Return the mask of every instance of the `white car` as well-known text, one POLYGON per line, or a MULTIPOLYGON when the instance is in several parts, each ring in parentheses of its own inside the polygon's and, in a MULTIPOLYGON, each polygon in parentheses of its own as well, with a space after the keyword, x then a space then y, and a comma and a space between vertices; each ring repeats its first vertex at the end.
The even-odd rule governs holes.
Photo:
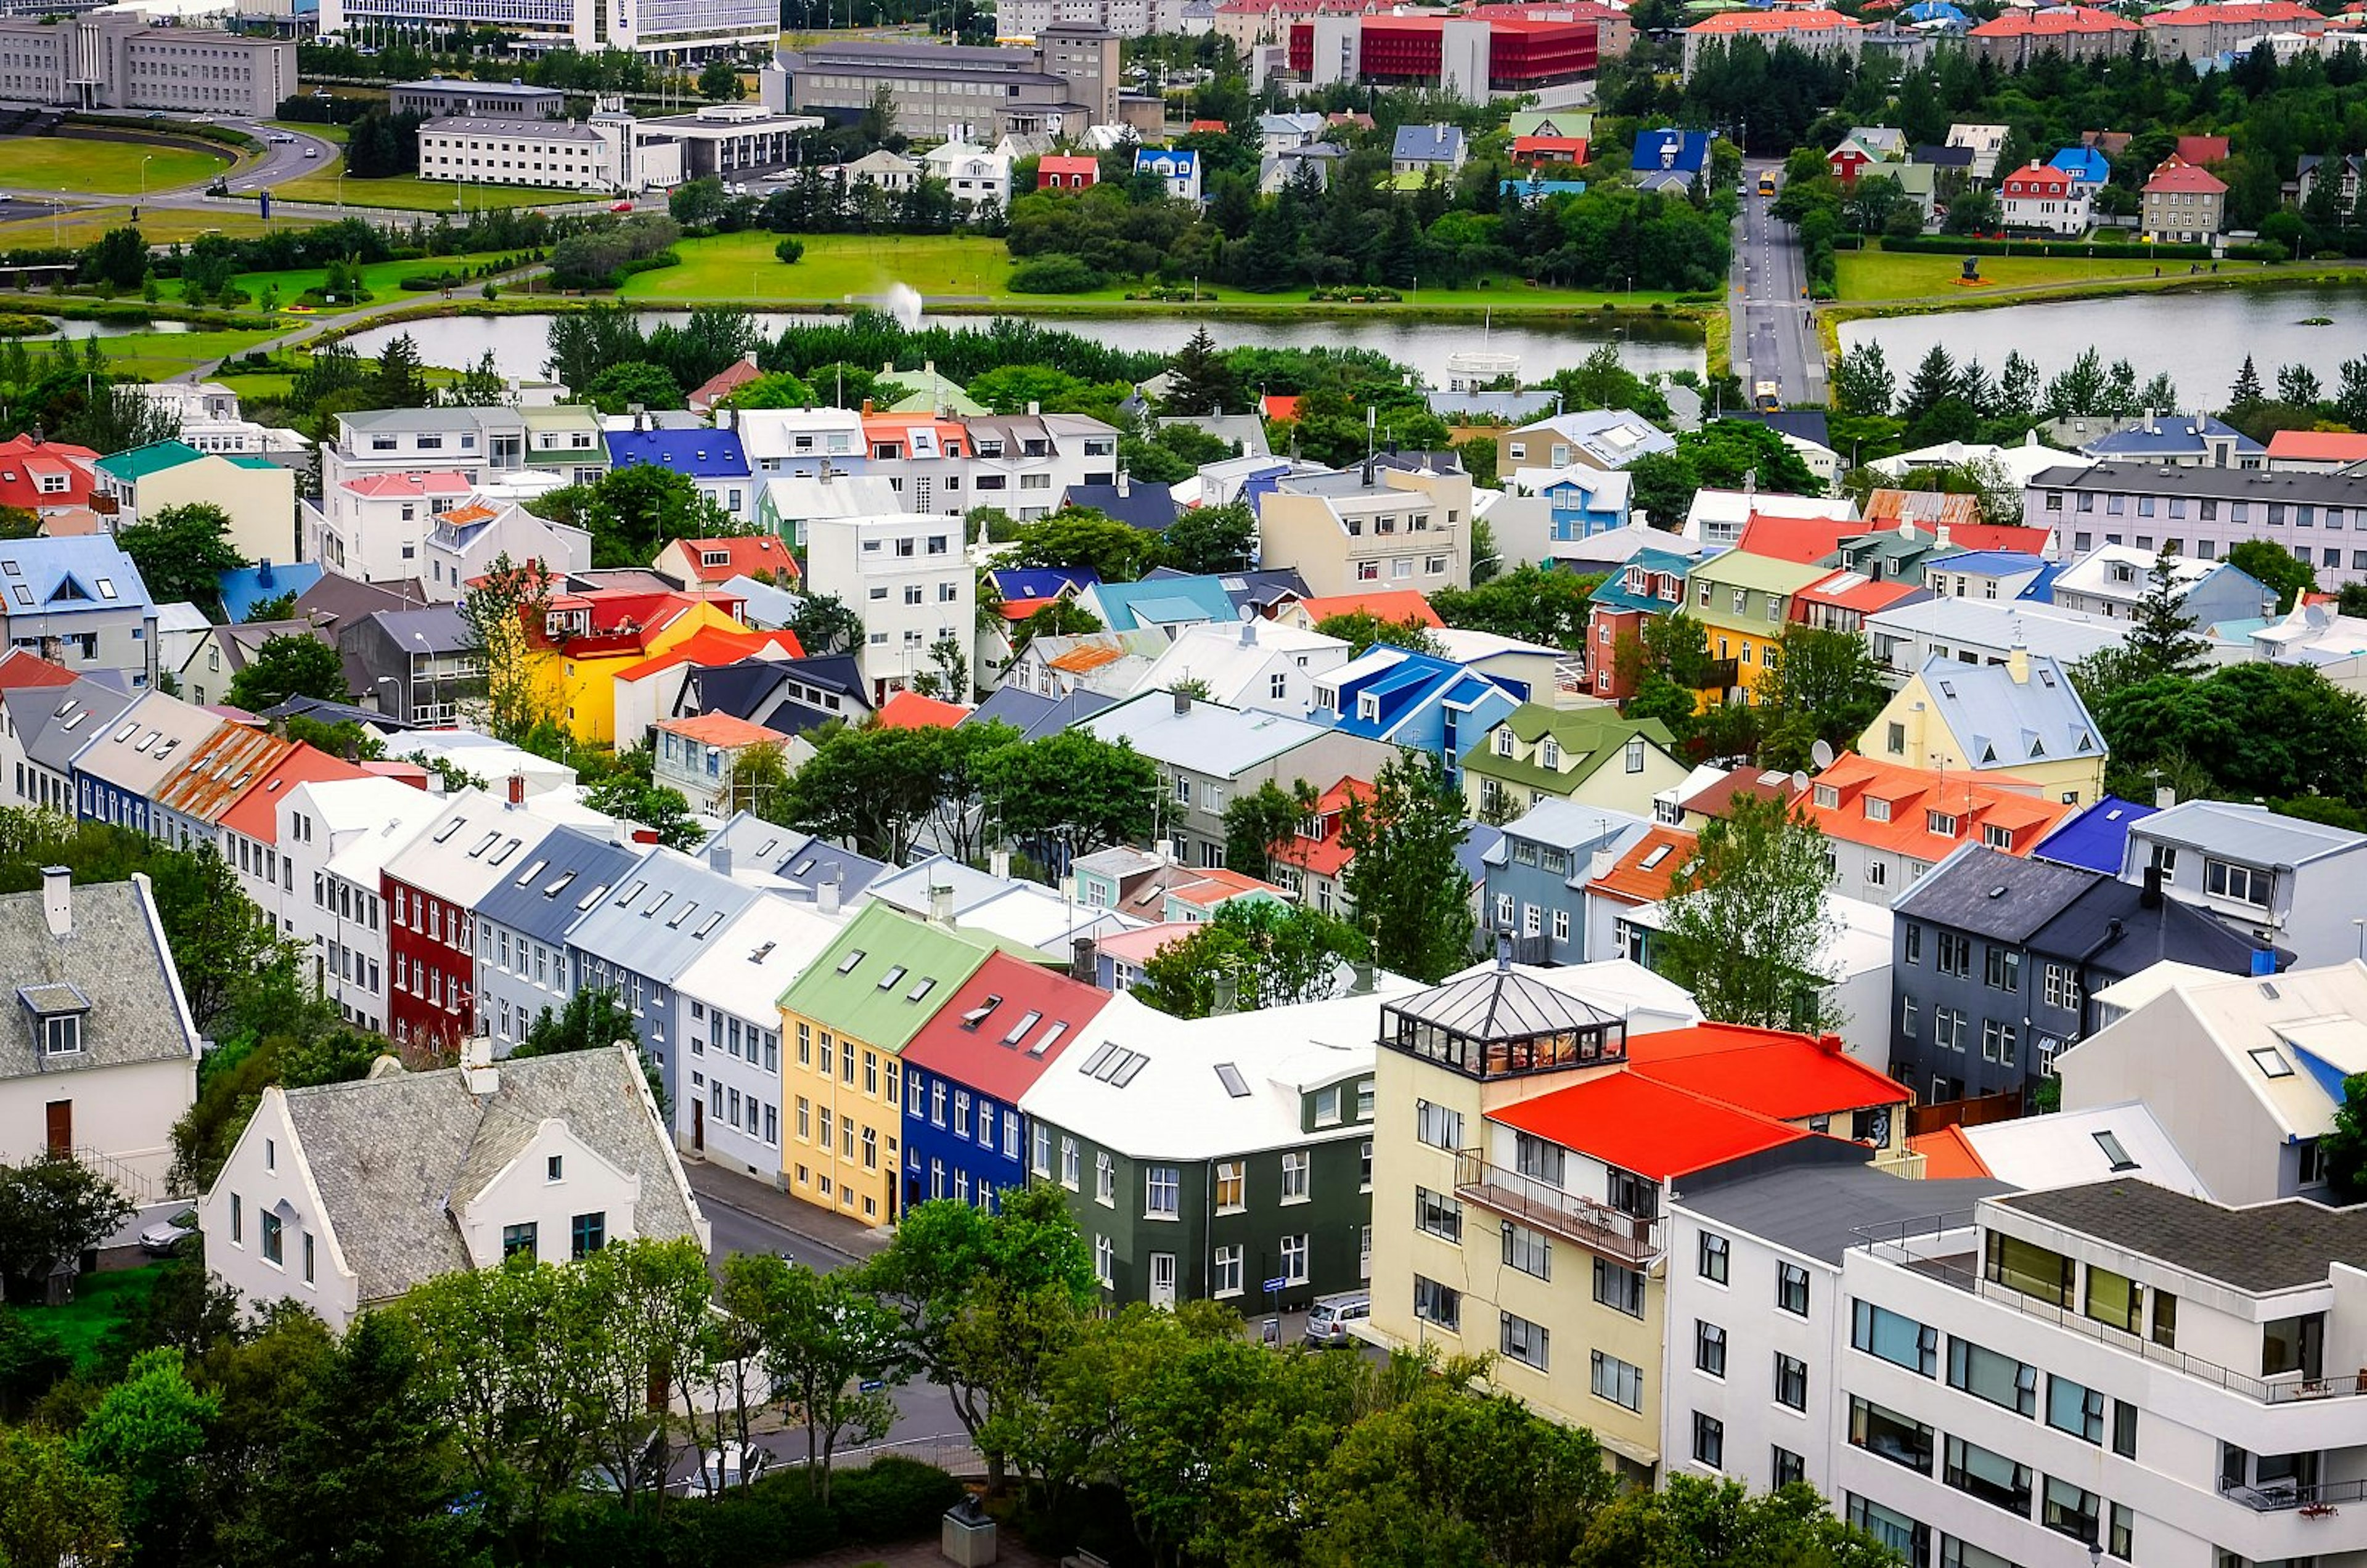
POLYGON ((196 1233, 198 1217, 194 1209, 186 1209, 143 1229, 138 1237, 141 1249, 153 1255, 169 1256, 176 1252, 183 1242, 196 1233))
POLYGON ((719 1449, 702 1451, 700 1472, 691 1484, 695 1492, 705 1494, 738 1486, 761 1475, 770 1463, 770 1456, 762 1450, 744 1447, 735 1440, 726 1440, 719 1449))
POLYGON ((317 159, 319 155, 319 151, 317 147, 307 146, 304 150, 303 156, 308 160, 317 159))
POLYGON ((266 140, 270 144, 294 144, 297 139, 293 134, 283 132, 272 132, 267 135, 266 140))

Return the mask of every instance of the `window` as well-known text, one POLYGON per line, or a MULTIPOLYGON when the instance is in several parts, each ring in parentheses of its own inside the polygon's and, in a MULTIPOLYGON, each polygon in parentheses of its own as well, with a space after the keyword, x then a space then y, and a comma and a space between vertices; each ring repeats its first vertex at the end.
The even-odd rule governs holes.
POLYGON ((1726 1371, 1727 1350, 1727 1333, 1722 1326, 1697 1320, 1695 1338, 1695 1365, 1697 1370, 1715 1377, 1723 1378, 1726 1371))
POLYGON ((1462 1231, 1462 1211, 1458 1202, 1418 1185, 1415 1195, 1415 1221, 1418 1231, 1460 1245, 1462 1231))
POLYGON ((1920 1563, 1928 1560, 1929 1528, 1910 1517, 1852 1492, 1846 1495, 1845 1516, 1850 1524, 1873 1535, 1908 1562, 1920 1563))
POLYGON ((1217 1212, 1220 1213, 1241 1212, 1245 1207, 1245 1161, 1233 1160, 1217 1162, 1215 1196, 1217 1212))
POLYGON ((1077 1190, 1079 1186, 1080 1156, 1075 1138, 1064 1135, 1061 1140, 1061 1183, 1070 1190, 1077 1190))
POLYGON ((1789 1484, 1805 1482, 1805 1460, 1802 1455, 1776 1445, 1772 1450, 1772 1485, 1779 1489, 1789 1484))
POLYGON ((1985 950, 1985 983, 1988 987, 2018 993, 2021 984, 2022 953, 1992 944, 1985 950))
POLYGON ((1503 1357, 1540 1371, 1547 1371, 1549 1359, 1549 1335, 1546 1328, 1508 1312, 1500 1313, 1500 1348, 1503 1357))
POLYGON ((1692 1456, 1695 1461, 1714 1470, 1722 1469, 1724 1431, 1722 1420, 1696 1411, 1692 1414, 1693 1438, 1692 1456))
POLYGON ((2015 1026, 1986 1018, 1983 1022, 1983 1056, 1986 1061, 2010 1066, 2016 1066, 2017 1040, 2015 1026))
POLYGON ((1804 1316, 1807 1314, 1809 1303, 1809 1278, 1806 1269, 1791 1263, 1778 1263, 1777 1271, 1776 1304, 1784 1310, 1804 1316))
POLYGON ((538 1224, 530 1223, 504 1226, 502 1237, 502 1254, 504 1258, 522 1253, 533 1258, 538 1252, 538 1224))
POLYGON ((2256 907, 2266 907, 2269 898, 2270 873, 2218 860, 2205 860, 2205 886, 2210 894, 2256 907))
POLYGON ((1914 1418, 1853 1395, 1851 1401, 1849 1440, 1852 1445, 1927 1475, 1931 1474, 1933 1457, 1933 1429, 1914 1418))
POLYGON ((1111 1156, 1106 1153, 1098 1153, 1096 1156, 1096 1201, 1105 1205, 1115 1205, 1115 1169, 1111 1156))
POLYGON ((1969 937, 1945 931, 1936 932, 1937 941, 1935 961, 1939 972, 1959 977, 1969 976, 1971 943, 1969 937))
POLYGON ((571 1224, 571 1257, 579 1260, 603 1248, 606 1241, 606 1212, 595 1212, 573 1216, 571 1224))
POLYGON ((1937 1376, 1938 1330, 1861 1299, 1853 1303, 1852 1347, 1929 1378, 1937 1376))
MULTIPOLYGON (((2059 1306, 2071 1305, 2074 1260, 2016 1237, 1993 1230, 1986 1232, 1985 1277, 1994 1282, 2059 1306)), ((2161 1342, 2157 1303, 2157 1341, 2161 1342)))
POLYGON ((1242 1294, 1243 1247, 1237 1244, 1217 1247, 1213 1254, 1211 1282, 1212 1294, 1219 1298, 1242 1294))
POLYGON ((1697 1267, 1700 1277, 1723 1284, 1727 1282, 1730 1264, 1730 1243, 1724 1236, 1704 1232, 1699 1240, 1697 1267))
POLYGON ((2029 1517, 2032 1500, 2033 1473, 2029 1466, 1952 1435, 1946 1441, 1942 1481, 1947 1485, 2024 1518, 2029 1517))
POLYGON ((2050 1476, 2045 1480, 2040 1522, 2047 1528, 2086 1542, 2099 1542, 2100 1497, 2074 1484, 2050 1476))
POLYGON ((1460 1292, 1417 1274, 1414 1279, 1414 1310, 1416 1318, 1453 1331, 1459 1330, 1460 1292))
POLYGON ((2082 1006, 2082 994, 2077 968, 2071 965, 2050 963, 2045 965, 2043 983, 2043 995, 2047 1005, 2076 1011, 2082 1006))
POLYGON ((53 1056, 80 1054, 82 1048, 81 1025, 83 1017, 78 1013, 53 1014, 42 1019, 44 1055, 53 1056))
POLYGON ((1288 1283, 1294 1285, 1306 1284, 1309 1279, 1309 1236, 1305 1234, 1283 1236, 1279 1242, 1283 1275, 1288 1283))
POLYGON ((2028 1417, 2035 1415, 2038 1371, 2033 1367, 1952 1335, 1949 1342, 1948 1385, 2028 1417))
POLYGON ((264 1258, 275 1265, 284 1265, 283 1223, 277 1214, 266 1210, 260 1215, 261 1251, 264 1258))
POLYGON ((1280 1201, 1285 1203, 1307 1201, 1310 1195, 1311 1166, 1311 1151, 1286 1151, 1282 1157, 1282 1175, 1280 1201))
MULTIPOLYGON (((1033 1130, 1031 1168, 1036 1177, 1049 1178, 1051 1172, 1050 1151, 1050 1134, 1048 1129, 1039 1125, 1033 1130)), ((800 1100, 800 1135, 803 1135, 802 1117, 804 1101, 800 1100)))
POLYGON ((2111 1270, 2091 1264, 2088 1270, 2084 1314, 2090 1318, 2132 1335, 2141 1332, 2144 1317, 2144 1285, 2111 1270))
POLYGON ((1590 1390, 1593 1394, 1635 1412, 1640 1412, 1644 1374, 1640 1368, 1597 1349, 1591 1352, 1590 1390))
POLYGON ((1096 1235, 1094 1247, 1094 1271, 1097 1281, 1105 1288, 1114 1287, 1114 1269, 1115 1255, 1113 1243, 1107 1235, 1096 1235))
POLYGON ((1607 1259, 1598 1258, 1593 1260, 1593 1299, 1598 1303, 1632 1317, 1642 1318, 1645 1314, 1647 1276, 1643 1271, 1630 1269, 1607 1259))

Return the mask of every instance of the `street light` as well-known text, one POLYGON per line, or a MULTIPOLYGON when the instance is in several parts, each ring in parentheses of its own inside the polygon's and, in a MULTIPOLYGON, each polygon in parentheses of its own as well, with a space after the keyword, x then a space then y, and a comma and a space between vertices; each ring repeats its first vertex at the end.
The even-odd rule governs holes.
MULTIPOLYGON (((376 684, 394 687, 398 694, 403 694, 402 684, 391 676, 380 676, 376 678, 376 684)), ((402 716, 404 722, 409 724, 413 716, 413 710, 408 695, 405 694, 401 696, 403 710, 402 716)))
POLYGON ((141 199, 144 202, 144 192, 145 168, 152 160, 154 154, 143 155, 140 162, 139 173, 141 199))

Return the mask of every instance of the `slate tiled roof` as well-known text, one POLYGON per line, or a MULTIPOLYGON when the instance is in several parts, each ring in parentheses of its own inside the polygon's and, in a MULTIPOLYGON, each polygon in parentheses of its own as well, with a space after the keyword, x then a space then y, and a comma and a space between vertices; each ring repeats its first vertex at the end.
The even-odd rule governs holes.
POLYGON ((0 1080, 192 1057, 196 1034, 143 884, 126 882, 76 884, 71 893, 72 929, 63 939, 50 933, 41 889, 0 897, 0 977, 9 991, 0 1029, 0 1080), (34 1012, 18 993, 44 987, 72 987, 86 1003, 80 1054, 43 1058, 37 1054, 34 1012))

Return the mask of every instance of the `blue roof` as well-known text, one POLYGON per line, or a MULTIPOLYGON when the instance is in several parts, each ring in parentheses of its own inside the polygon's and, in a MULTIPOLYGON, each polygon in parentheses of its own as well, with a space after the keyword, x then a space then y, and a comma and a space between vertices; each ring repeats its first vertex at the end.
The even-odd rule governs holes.
POLYGON ((2088 808, 2066 819, 2031 852, 2037 858, 2117 876, 2123 866, 2124 842, 2132 824, 2156 813, 2157 807, 2139 805, 2108 794, 2088 808))
POLYGON ((2110 179, 2110 161, 2101 150, 2089 147, 2066 147, 2056 153, 2048 162, 2049 167, 2067 172, 2083 182, 2101 185, 2110 179))
POLYGON ((1061 732, 1103 709, 1115 705, 1116 699, 1080 687, 1056 699, 1007 685, 998 687, 989 697, 957 724, 956 728, 1001 722, 1020 730, 1024 739, 1035 739, 1061 732))
POLYGON ((1421 125, 1401 125, 1396 132, 1392 152, 1393 159, 1451 163, 1461 154, 1465 136, 1459 127, 1446 124, 1421 125))
POLYGON ((1934 558, 1927 563, 1930 569, 1976 575, 1999 577, 2040 570, 2045 563, 2042 558, 2032 552, 1999 550, 1965 551, 1934 558))
POLYGON ((2214 416, 2197 414, 2157 415, 2149 430, 2144 423, 2104 434, 2087 444, 2084 450, 2091 456, 2144 458, 2155 456, 2171 456, 2198 450, 2204 437, 2232 437, 2235 452, 2249 455, 2264 454, 2265 446, 2214 416))
POLYGON ((1102 606, 1108 629, 1118 633, 1140 629, 1147 620, 1169 625, 1181 621, 1232 622, 1237 615, 1218 579, 1207 575, 1154 579, 1134 583, 1103 583, 1094 592, 1102 606))
POLYGON ((1631 159, 1631 169, 1637 171, 1672 170, 1689 174, 1703 169, 1707 162, 1710 132, 1665 128, 1637 133, 1631 159))
POLYGON ((991 570, 986 574, 1005 601, 1056 597, 1067 590, 1081 590, 1099 583, 1098 573, 1091 569, 1055 568, 1051 569, 1000 568, 991 570))
POLYGON ((1492 682, 1449 660, 1383 644, 1377 644, 1355 662, 1362 664, 1383 653, 1399 653, 1397 662, 1339 681, 1340 712, 1334 726, 1342 731, 1377 739, 1386 738, 1413 712, 1429 701, 1451 696, 1473 702, 1490 691, 1497 691, 1509 707, 1512 700, 1492 682), (1366 719, 1357 712, 1366 696, 1377 701, 1377 717, 1366 719))
POLYGON ((1138 529, 1153 532, 1162 531, 1175 521, 1180 510, 1171 489, 1163 484, 1130 484, 1123 492, 1116 484, 1099 485, 1078 484, 1068 486, 1061 495, 1060 505, 1091 508, 1138 529))
POLYGON ((291 593, 301 594, 319 581, 324 573, 319 564, 309 562, 274 563, 266 560, 255 566, 228 570, 218 574, 218 584, 229 621, 244 622, 255 603, 291 593))
POLYGON ((1969 18, 1965 12, 1946 0, 1920 0, 1899 14, 1903 22, 1917 23, 1936 20, 1946 21, 1969 26, 1969 18))
POLYGON ((1154 148, 1138 150, 1135 164, 1136 171, 1160 173, 1164 177, 1190 178, 1198 166, 1199 154, 1197 150, 1154 148), (1158 167, 1162 163, 1170 166, 1163 171, 1158 167))
POLYGON ((613 468, 646 464, 664 467, 696 479, 748 478, 752 472, 737 432, 702 428, 610 433, 606 439, 613 468))
POLYGON ((149 592, 135 565, 109 536, 81 536, 0 541, 0 592, 5 592, 7 615, 54 614, 150 604, 149 592))
POLYGON ((1557 195, 1581 195, 1588 189, 1587 183, 1583 180, 1501 179, 1499 185, 1500 194, 1509 194, 1531 199, 1538 199, 1557 195))

